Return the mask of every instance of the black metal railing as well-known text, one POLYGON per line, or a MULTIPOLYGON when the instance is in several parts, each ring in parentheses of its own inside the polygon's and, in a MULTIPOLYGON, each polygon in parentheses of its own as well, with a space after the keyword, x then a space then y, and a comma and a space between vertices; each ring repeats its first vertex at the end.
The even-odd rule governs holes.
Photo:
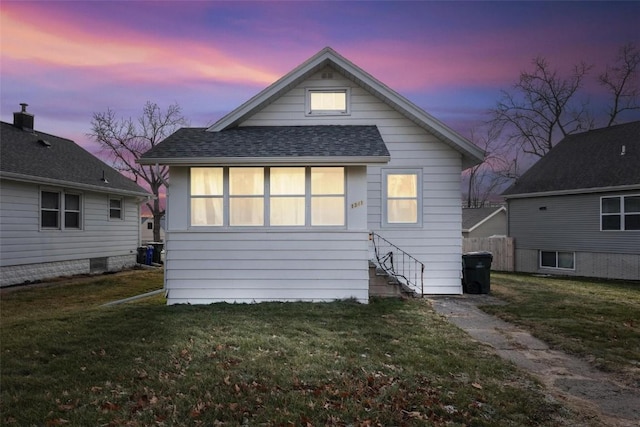
POLYGON ((374 263, 387 274, 392 277, 415 293, 421 296, 424 294, 424 275, 425 265, 414 257, 374 232, 370 232, 370 238, 373 242, 375 257, 374 263))

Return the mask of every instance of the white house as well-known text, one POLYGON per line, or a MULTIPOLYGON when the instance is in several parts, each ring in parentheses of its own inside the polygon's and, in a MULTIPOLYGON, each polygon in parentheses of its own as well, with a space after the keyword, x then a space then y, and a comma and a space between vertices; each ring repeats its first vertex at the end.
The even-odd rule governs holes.
POLYGON ((118 270, 135 264, 139 233, 140 202, 150 196, 147 192, 70 140, 34 130, 34 116, 26 112, 26 103, 21 112, 14 113, 14 124, 0 122, 0 287, 65 275, 92 273, 118 270))
POLYGON ((170 183, 167 199, 165 286, 169 304, 182 303, 243 302, 307 300, 320 301, 351 298, 368 303, 369 293, 368 261, 374 256, 369 232, 377 233, 425 264, 423 294, 461 294, 461 220, 460 189, 461 171, 481 161, 483 153, 477 147, 328 47, 324 49, 208 128, 182 128, 142 156, 140 163, 170 165, 170 183))
MULTIPOLYGON (((150 242, 154 242, 154 237, 153 228, 154 224, 153 217, 141 217, 140 222, 140 241, 143 246, 150 242)), ((165 237, 165 219, 163 216, 160 220, 160 241, 164 243, 165 237)))

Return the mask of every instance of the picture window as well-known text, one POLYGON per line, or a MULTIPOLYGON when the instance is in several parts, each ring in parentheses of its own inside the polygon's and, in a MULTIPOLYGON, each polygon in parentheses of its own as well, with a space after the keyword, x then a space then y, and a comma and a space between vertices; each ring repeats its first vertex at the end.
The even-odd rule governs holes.
POLYGON ((341 88, 339 89, 307 89, 306 94, 306 115, 348 115, 350 112, 350 92, 348 88, 341 88))

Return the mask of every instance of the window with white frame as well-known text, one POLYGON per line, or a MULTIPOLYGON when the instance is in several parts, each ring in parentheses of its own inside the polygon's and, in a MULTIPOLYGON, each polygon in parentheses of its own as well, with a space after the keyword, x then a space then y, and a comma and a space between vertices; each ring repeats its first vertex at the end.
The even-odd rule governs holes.
POLYGON ((123 200, 122 198, 113 197, 109 197, 109 219, 120 220, 124 219, 123 200))
POLYGON ((191 168, 190 208, 191 226, 228 226, 232 227, 263 226, 279 227, 286 226, 345 226, 345 176, 343 167, 215 167, 213 168, 191 168))
POLYGON ((566 269, 570 269, 571 270, 575 269, 575 256, 574 252, 550 251, 540 251, 540 267, 543 268, 566 269))
POLYGON ((234 167, 229 169, 229 226, 260 226, 264 225, 264 168, 260 167, 234 167))
POLYGON ((41 190, 40 209, 40 227, 43 229, 82 229, 81 216, 82 207, 80 194, 68 193, 64 191, 55 191, 41 190))
POLYGON ((191 196, 191 225, 196 226, 223 226, 223 168, 219 167, 213 167, 211 168, 191 168, 190 188, 191 196))
POLYGON ((60 229, 60 199, 60 192, 46 191, 41 191, 41 220, 40 222, 41 228, 54 229, 60 229))
POLYGON ((601 230, 606 231, 619 230, 617 231, 640 230, 640 195, 631 195, 627 196, 601 197, 601 230))
POLYGON ((272 167, 269 174, 270 202, 270 226, 304 226, 306 221, 306 172, 304 167, 272 167))
POLYGON ((337 226, 345 224, 345 197, 344 174, 344 168, 328 167, 311 167, 311 226, 337 226))
POLYGON ((421 207, 421 174, 419 170, 383 170, 383 225, 392 226, 405 226, 420 225, 422 216, 421 207))
POLYGON ((81 229, 81 198, 79 194, 73 194, 65 193, 64 198, 64 225, 65 229, 81 229))
POLYGON ((349 88, 329 88, 325 89, 306 89, 306 115, 348 115, 350 112, 350 93, 349 88))

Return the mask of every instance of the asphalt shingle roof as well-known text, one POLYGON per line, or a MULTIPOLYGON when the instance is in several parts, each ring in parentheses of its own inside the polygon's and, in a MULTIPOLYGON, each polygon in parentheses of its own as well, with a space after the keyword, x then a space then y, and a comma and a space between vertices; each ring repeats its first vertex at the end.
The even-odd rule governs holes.
POLYGON ((628 123, 567 136, 560 142, 545 156, 536 163, 513 185, 502 194, 507 196, 532 193, 587 189, 633 185, 640 185, 640 121, 628 123))
POLYGON ((144 194, 148 192, 103 162, 71 140, 36 131, 26 131, 5 122, 0 122, 0 172, 5 176, 9 174, 16 174, 36 180, 55 180, 73 184, 89 185, 108 192, 122 192, 144 194), (106 179, 107 183, 102 180, 103 172, 106 179))
POLYGON ((181 128, 143 155, 142 159, 150 164, 153 159, 224 158, 277 158, 300 157, 388 157, 389 153, 376 126, 314 125, 316 126, 268 126, 238 127, 216 132, 207 131, 206 128, 181 128))

